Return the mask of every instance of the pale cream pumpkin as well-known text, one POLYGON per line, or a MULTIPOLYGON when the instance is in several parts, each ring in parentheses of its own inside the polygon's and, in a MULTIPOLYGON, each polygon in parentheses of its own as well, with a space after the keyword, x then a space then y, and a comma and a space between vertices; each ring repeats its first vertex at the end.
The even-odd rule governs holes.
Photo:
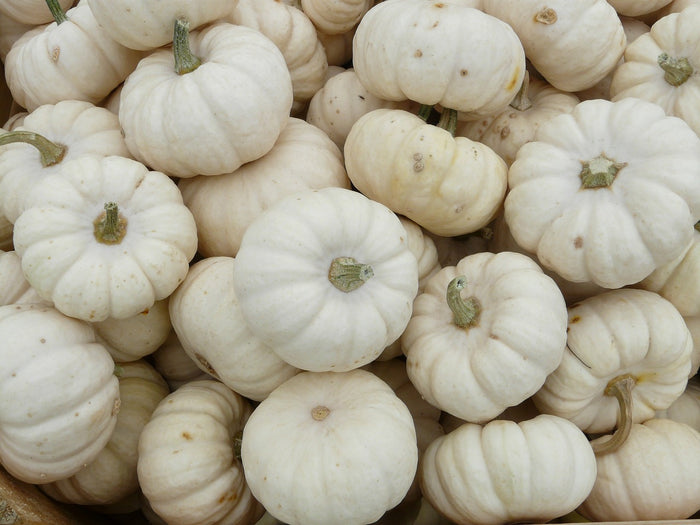
POLYGON ((436 1, 412 0, 386 0, 375 5, 362 19, 357 28, 353 42, 353 67, 365 88, 379 98, 395 101, 409 99, 421 104, 441 106, 459 111, 462 120, 496 114, 504 109, 515 95, 522 82, 525 71, 525 53, 518 37, 508 24, 471 6, 470 2, 455 0, 436 1))
POLYGON ((250 490, 273 516, 290 525, 359 525, 373 522, 401 501, 411 485, 417 467, 418 453, 414 423, 409 410, 386 383, 371 373, 363 370, 353 370, 346 372, 302 372, 281 385, 256 407, 243 430, 241 456, 250 490))
POLYGON ((700 139, 683 120, 666 115, 660 106, 639 99, 629 98, 618 101, 592 100, 581 102, 570 113, 557 116, 542 124, 533 140, 520 148, 508 174, 509 191, 504 203, 505 219, 516 242, 526 250, 536 254, 541 264, 569 281, 595 283, 606 288, 615 288, 639 282, 657 268, 679 256, 692 240, 694 225, 700 216, 700 139))
POLYGON ((94 331, 89 324, 67 317, 47 305, 0 305, 0 359, 3 364, 0 374, 0 463, 12 476, 29 483, 47 483, 72 476, 95 458, 106 445, 115 427, 120 403, 118 381, 114 373, 114 362, 104 348, 95 339, 94 331))
POLYGON ((233 525, 249 525, 262 516, 264 509, 252 496, 245 479, 242 465, 235 453, 237 435, 244 427, 251 411, 250 403, 217 380, 192 381, 162 399, 141 433, 138 444, 137 474, 140 487, 152 510, 170 525, 220 524, 233 525))
POLYGON ((117 422, 109 441, 95 459, 73 476, 41 486, 42 490, 54 499, 68 503, 87 505, 106 505, 118 503, 129 496, 135 494, 139 488, 136 471, 137 463, 137 447, 140 434, 159 402, 170 392, 165 381, 155 369, 144 361, 139 360, 118 365, 115 370, 119 383, 120 408, 117 417, 117 422))
POLYGON ((0 305, 22 304, 44 302, 41 298, 26 280, 22 271, 20 258, 15 251, 0 251, 0 305))
POLYGON ((45 177, 35 185, 29 198, 29 205, 13 225, 15 250, 22 260, 22 269, 28 282, 35 288, 41 297, 52 301, 57 309, 71 316, 94 322, 103 321, 109 317, 121 319, 136 315, 170 295, 184 278, 196 250, 196 227, 192 215, 182 202, 181 195, 174 182, 162 173, 150 170, 135 160, 117 156, 101 157, 86 155, 62 164, 58 173, 45 177))
POLYGON ((277 0, 237 0, 231 13, 227 19, 233 23, 250 27, 259 31, 273 41, 281 51, 290 72, 295 102, 308 102, 317 90, 323 86, 328 65, 325 49, 319 39, 316 29, 307 15, 301 10, 277 0))
POLYGON ((251 222, 268 208, 284 197, 300 191, 328 187, 351 188, 343 162, 341 152, 322 131, 300 119, 290 117, 272 149, 262 157, 246 164, 230 173, 218 176, 201 176, 180 180, 178 186, 183 196, 183 200, 193 214, 198 227, 198 251, 204 257, 219 256, 235 257, 244 234, 251 222))
POLYGON ((670 420, 653 418, 643 423, 633 425, 628 439, 618 451, 597 457, 597 478, 588 497, 577 510, 582 515, 590 520, 599 521, 681 520, 690 517, 700 509, 700 432, 687 425, 670 420))
POLYGON ((657 104, 664 108, 667 114, 682 118, 696 133, 700 134, 700 115, 696 109, 700 98, 700 76, 697 71, 700 66, 700 37, 697 33, 697 28, 700 23, 700 7, 694 6, 677 13, 673 13, 663 17, 653 24, 649 32, 641 36, 625 49, 625 62, 615 70, 610 88, 611 100, 618 100, 628 97, 637 97, 657 104))
POLYGON ((401 338, 402 348, 407 357, 407 371, 412 383, 427 401, 445 411, 470 422, 487 422, 508 407, 518 404, 535 393, 544 384, 546 376, 558 367, 564 353, 566 341, 566 306, 561 293, 552 279, 544 274, 538 265, 529 257, 513 252, 489 253, 485 252, 465 257, 455 266, 443 268, 429 280, 424 292, 416 298, 411 319, 401 338))
POLYGON ((354 123, 363 115, 375 109, 382 108, 396 108, 410 110, 410 101, 388 101, 375 96, 362 85, 357 76, 354 69, 350 68, 328 79, 325 83, 313 96, 310 101, 306 117, 307 121, 325 132, 342 151, 346 139, 354 123))
MULTIPOLYGON (((14 100, 22 107, 31 111, 44 104, 54 104, 62 100, 84 100, 96 104, 125 79, 136 66, 141 57, 140 53, 124 47, 107 36, 93 15, 87 4, 81 4, 64 13, 61 9, 54 10, 55 22, 37 27, 23 34, 10 49, 4 61, 6 79, 14 100)), ((58 0, 48 0, 57 6, 58 0)))
POLYGON ((574 2, 567 0, 549 0, 545 3, 538 0, 483 0, 485 12, 507 22, 514 29, 523 45, 527 57, 539 73, 553 86, 564 91, 576 92, 591 87, 614 69, 623 53, 626 43, 626 39, 622 24, 614 8, 605 0, 581 0, 574 2))
MULTIPOLYGON (((558 368, 548 376, 542 387, 532 398, 540 411, 567 418, 588 433, 610 432, 617 427, 615 441, 623 441, 632 423, 639 423, 654 417, 656 411, 666 408, 684 392, 691 367, 692 337, 681 315, 670 302, 655 293, 643 290, 625 288, 601 293, 569 307, 566 351, 558 368)), ((617 446, 614 441, 609 446, 617 446)))
POLYGON ((233 283, 240 310, 251 331, 280 357, 297 368, 316 371, 342 371, 360 367, 374 360, 384 348, 400 336, 409 320, 418 285, 417 259, 407 247, 406 232, 396 215, 386 207, 354 191, 341 188, 326 188, 319 190, 307 190, 285 198, 266 210, 246 229, 236 260, 233 283))
POLYGON ((250 332, 241 313, 233 285, 233 276, 236 266, 235 259, 228 257, 208 257, 192 265, 184 281, 172 295, 169 302, 170 318, 175 332, 189 358, 203 371, 217 378, 240 395, 258 401, 262 400, 275 388, 299 371, 281 359, 266 345, 250 332))
POLYGON ((107 110, 85 101, 66 100, 53 104, 45 104, 26 115, 11 133, 0 135, 0 212, 13 224, 25 208, 27 196, 35 184, 46 176, 57 173, 65 162, 86 154, 102 156, 112 155, 130 157, 117 117, 107 110))
POLYGON ((171 331, 164 344, 159 347, 151 356, 151 359, 155 368, 167 382, 171 390, 175 390, 181 386, 191 381, 195 381, 205 379, 213 379, 210 374, 201 370, 197 363, 191 359, 182 346, 174 330, 171 331))
MULTIPOLYGON (((26 25, 36 25, 47 24, 53 21, 53 16, 49 6, 45 0, 5 0, 0 5, 0 13, 4 16, 26 25)), ((63 10, 67 10, 73 6, 75 0, 57 0, 57 5, 63 10)))
POLYGON ((549 415, 540 415, 520 423, 503 420, 492 421, 483 426, 472 423, 466 423, 444 436, 433 441, 423 456, 420 469, 421 487, 425 498, 441 513, 458 525, 494 525, 519 522, 546 522, 574 510, 589 494, 596 478, 596 459, 586 436, 573 424, 565 419, 549 415))
POLYGON ((454 137, 450 130, 427 123, 418 116, 403 110, 386 108, 372 110, 361 117, 353 124, 344 146, 347 173, 354 186, 369 198, 380 202, 399 214, 404 215, 432 233, 444 236, 456 236, 476 231, 494 218, 502 204, 507 186, 507 165, 493 150, 482 144, 463 137, 454 137))
POLYGON ((115 361, 121 363, 135 361, 153 353, 164 343, 171 330, 171 325, 168 307, 168 298, 157 301, 151 306, 132 316, 121 319, 109 318, 103 321, 93 323, 98 341, 103 344, 115 361))
POLYGON ((184 0, 88 0, 87 3, 105 33, 124 46, 137 50, 151 50, 173 42, 173 23, 176 18, 183 17, 188 19, 192 29, 228 16, 235 5, 237 1, 225 0, 199 0, 195 2, 184 0))
POLYGON ((216 23, 189 33, 187 20, 178 19, 175 23, 173 48, 158 49, 142 59, 125 81, 120 95, 119 116, 128 148, 135 157, 153 169, 178 177, 225 174, 233 171, 243 164, 261 157, 271 149, 288 120, 293 98, 291 77, 282 53, 271 40, 255 29, 223 22, 216 23))
POLYGON ((557 115, 570 112, 579 101, 576 95, 562 91, 553 87, 544 81, 527 74, 519 92, 506 109, 496 115, 476 120, 459 123, 455 132, 456 136, 463 136, 486 145, 492 149, 509 165, 513 162, 518 149, 525 143, 533 139, 536 131, 541 123, 557 115))
MULTIPOLYGON (((15 41, 19 39, 26 32, 35 27, 35 25, 30 23, 27 24, 19 22, 1 11, 0 12, 0 61, 4 62, 8 53, 15 41)), ((45 0, 39 0, 45 7, 46 5, 45 0)), ((43 23, 50 22, 50 18, 43 23)), ((2 115, 3 119, 6 115, 2 115)), ((50 12, 47 13, 51 16, 50 12)))
POLYGON ((333 65, 345 67, 351 62, 353 51, 353 40, 355 32, 355 28, 343 33, 330 35, 317 30, 317 35, 325 50, 327 59, 329 66, 333 65))
POLYGON ((700 432, 700 376, 693 376, 688 382, 685 390, 666 410, 657 411, 655 418, 665 418, 673 420, 677 422, 686 424, 700 432))
POLYGON ((660 9, 671 3, 671 0, 607 0, 615 9, 618 14, 633 17, 648 14, 660 9))
POLYGON ((301 8, 313 23, 317 30, 329 35, 346 33, 354 28, 361 20, 369 9, 375 4, 375 0, 300 0, 301 8))

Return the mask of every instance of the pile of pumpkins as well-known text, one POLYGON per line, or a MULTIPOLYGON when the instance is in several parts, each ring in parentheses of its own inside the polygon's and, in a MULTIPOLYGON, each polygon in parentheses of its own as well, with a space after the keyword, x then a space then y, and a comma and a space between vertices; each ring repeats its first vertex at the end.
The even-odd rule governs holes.
POLYGON ((0 463, 13 477, 36 486, 51 499, 105 513, 139 512, 152 524, 487 524, 575 519, 598 521, 682 520, 700 511, 700 171, 700 2, 691 0, 49 0, 4 0, 0 4, 0 56, 14 109, 0 136, 0 463))

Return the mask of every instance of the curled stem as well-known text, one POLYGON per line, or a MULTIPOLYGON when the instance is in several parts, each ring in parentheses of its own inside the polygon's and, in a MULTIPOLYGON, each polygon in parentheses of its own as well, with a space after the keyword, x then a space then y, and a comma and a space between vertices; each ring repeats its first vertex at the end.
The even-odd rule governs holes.
POLYGON ((592 445, 595 455, 601 455, 614 452, 620 448, 628 438, 633 424, 632 413, 632 391, 636 384, 636 380, 633 376, 626 374, 612 379, 607 385, 604 393, 608 396, 613 396, 618 400, 619 410, 617 427, 613 434, 607 439, 603 440, 596 440, 592 445))
POLYGON ((475 325, 478 323, 481 311, 481 305, 479 301, 476 297, 472 296, 466 299, 462 299, 461 295, 461 291, 466 285, 466 278, 464 275, 453 278, 448 285, 446 293, 446 301, 453 314, 453 322, 458 326, 462 328, 467 328, 475 325))
POLYGON ((54 143, 36 132, 18 130, 2 134, 0 134, 0 146, 19 142, 28 144, 35 147, 39 152, 42 165, 46 167, 54 165, 60 162, 63 158, 67 149, 65 146, 54 143))

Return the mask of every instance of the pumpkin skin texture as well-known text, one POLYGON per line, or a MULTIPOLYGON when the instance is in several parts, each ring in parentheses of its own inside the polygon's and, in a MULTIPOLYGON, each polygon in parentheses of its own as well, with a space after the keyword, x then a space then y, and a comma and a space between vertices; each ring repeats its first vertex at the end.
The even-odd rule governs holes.
POLYGON ((683 394, 677 399, 666 409, 661 411, 657 411, 655 418, 666 418, 677 422, 687 424, 700 433, 700 376, 695 376, 690 378, 683 394))
POLYGON ((150 171, 137 161, 117 156, 103 157, 83 156, 62 165, 61 172, 44 178, 33 188, 28 207, 17 220, 14 229, 15 248, 22 261, 22 269, 28 281, 44 299, 51 300, 57 309, 71 316, 93 322, 103 321, 109 317, 121 319, 136 315, 172 293, 186 275, 197 247, 196 228, 192 215, 182 202, 181 195, 174 182, 160 172, 150 171), (109 244, 100 241, 99 224, 106 218, 105 203, 117 203, 117 214, 125 226, 118 228, 118 233, 109 244))
POLYGON ((610 88, 611 100, 618 100, 628 97, 635 97, 653 102, 663 107, 666 113, 683 119, 696 133, 700 134, 700 115, 697 110, 700 99, 700 82, 698 72, 700 65, 700 37, 697 33, 697 28, 700 23, 700 7, 696 6, 663 17, 653 24, 649 32, 631 43, 625 51, 624 63, 615 70, 610 88), (686 60, 685 64, 674 62, 686 60), (665 61, 661 58, 665 55, 665 61))
POLYGON ((346 372, 302 372, 277 388, 253 411, 243 431, 241 454, 247 481, 253 494, 275 518, 291 525, 359 525, 374 522, 387 510, 398 504, 410 487, 417 467, 418 457, 416 437, 412 416, 406 406, 385 382, 365 370, 353 370, 346 372))
MULTIPOLYGON (((23 24, 30 25, 34 25, 47 24, 53 21, 53 16, 48 8, 45 0, 6 0, 0 4, 0 14, 23 24)), ((58 0, 58 4, 65 10, 69 9, 73 4, 74 0, 58 0)))
POLYGON ((252 496, 245 480, 241 463, 234 454, 234 437, 245 425, 251 410, 249 403, 217 380, 192 381, 164 398, 156 408, 139 437, 137 472, 140 486, 153 511, 170 525, 247 525, 255 522, 263 513, 264 509, 252 496))
POLYGON ((114 362, 104 348, 95 341, 94 331, 89 324, 65 316, 50 306, 35 305, 9 305, 0 307, 0 359, 3 364, 0 374, 0 462, 11 475, 28 483, 47 483, 72 476, 95 458, 106 445, 116 425, 120 402, 118 381, 114 373, 114 362))
POLYGON ((26 280, 21 268, 21 261, 18 255, 13 251, 0 251, 0 305, 23 304, 39 303, 44 301, 41 298, 26 280))
POLYGON ((313 23, 317 30, 329 35, 346 33, 352 29, 358 24, 375 2, 372 0, 300 0, 301 8, 313 23))
POLYGON ((383 204, 398 214, 404 215, 432 233, 443 236, 455 236, 473 232, 489 223, 500 210, 507 187, 507 165, 492 149, 464 137, 454 137, 445 129, 427 123, 416 115, 403 110, 382 108, 374 110, 362 116, 353 124, 344 146, 347 173, 354 186, 366 196, 383 204))
POLYGON ((424 497, 441 513, 459 525, 491 525, 522 522, 545 522, 574 510, 588 496, 596 477, 596 459, 586 436, 574 425, 565 419, 547 415, 540 415, 520 423, 496 419, 483 426, 472 423, 466 423, 430 444, 423 457, 419 474, 424 497))
POLYGON ((26 206, 25 201, 33 186, 45 176, 58 172, 64 163, 86 154, 102 156, 115 155, 125 157, 131 157, 122 135, 118 119, 112 112, 88 102, 75 100, 64 100, 53 104, 45 104, 26 115, 22 121, 13 131, 37 133, 64 150, 58 160, 45 166, 38 149, 28 143, 13 143, 0 146, 0 211, 11 223, 15 222, 26 206))
POLYGON ((291 77, 282 53, 273 42, 258 31, 248 27, 220 22, 188 34, 191 51, 202 63, 190 72, 179 74, 173 66, 173 52, 170 48, 158 49, 143 59, 125 81, 120 96, 119 117, 128 147, 135 158, 154 169, 175 177, 191 177, 197 175, 218 175, 234 171, 243 164, 261 157, 271 149, 288 120, 293 98, 291 77))
POLYGON ((205 257, 222 256, 235 257, 246 229, 254 219, 279 200, 296 192, 327 187, 351 188, 342 159, 342 154, 332 141, 320 130, 302 120, 290 117, 272 149, 261 158, 247 163, 232 172, 218 176, 200 176, 180 180, 178 186, 183 196, 183 201, 193 213, 198 230, 198 252, 205 257))
POLYGON ((559 367, 548 376, 542 387, 532 398, 540 411, 569 419, 587 433, 611 432, 618 422, 619 403, 614 396, 604 394, 608 385, 619 377, 633 377, 634 385, 631 391, 631 419, 635 424, 652 418, 658 410, 665 409, 682 394, 686 386, 691 366, 692 337, 682 317, 672 304, 654 292, 624 288, 598 294, 569 307, 567 348, 559 367))
POLYGON ((527 57, 539 73, 553 86, 564 91, 573 92, 584 90, 596 84, 615 68, 625 49, 626 37, 620 20, 614 8, 605 0, 582 0, 574 2, 566 0, 549 0, 546 5, 538 0, 484 0, 483 4, 485 12, 508 23, 518 35, 527 57))
POLYGON ((362 84, 378 98, 397 101, 409 99, 421 104, 436 105, 460 111, 460 118, 465 120, 498 113, 504 109, 515 95, 522 82, 525 71, 525 53, 518 37, 509 25, 471 6, 472 2, 453 0, 439 2, 419 0, 386 0, 377 4, 365 14, 357 28, 353 42, 353 66, 362 84))
POLYGON ((118 365, 115 372, 119 380, 120 407, 115 428, 108 442, 93 462, 71 477, 41 486, 42 490, 53 498, 59 501, 84 505, 106 505, 118 503, 138 491, 138 483, 136 471, 137 463, 137 447, 140 433, 158 404, 170 391, 165 381, 152 366, 141 360, 118 365))
POLYGON ((665 115, 660 106, 638 99, 629 98, 618 101, 592 100, 581 102, 570 113, 554 117, 540 126, 533 141, 520 147, 508 174, 509 191, 504 203, 505 219, 516 242, 526 250, 536 254, 541 264, 572 282, 593 282, 605 288, 615 288, 639 282, 657 268, 679 256, 692 240, 693 227, 700 214, 700 139, 683 120, 665 115))
POLYGON ((566 306, 561 293, 552 279, 544 274, 538 265, 527 256, 510 252, 495 254, 484 252, 465 257, 455 266, 444 268, 428 281, 424 293, 416 298, 411 319, 401 338, 402 347, 407 359, 407 371, 412 383, 427 401, 445 411, 470 422, 487 422, 508 407, 518 404, 535 393, 561 361, 566 343, 566 306), (456 313, 445 298, 451 283, 458 276, 465 276, 464 290, 456 290, 462 301, 476 300, 479 314, 463 326, 458 325, 456 313))
POLYGON ((577 510, 583 516, 594 521, 678 520, 688 518, 700 509, 700 432, 687 425, 667 419, 651 419, 641 424, 634 424, 627 440, 618 451, 597 457, 598 476, 589 496, 577 510))
POLYGON ((233 285, 233 275, 236 263, 235 259, 228 257, 211 257, 203 259, 192 265, 184 281, 172 295, 169 302, 170 314, 174 329, 187 355, 203 371, 215 377, 239 394, 256 401, 264 399, 272 390, 299 371, 279 358, 273 351, 250 332, 242 316, 233 285))
POLYGON ((408 322, 418 286, 417 260, 407 246, 406 233, 397 216, 386 207, 354 191, 341 188, 326 188, 297 193, 278 202, 257 218, 245 232, 234 268, 233 283, 240 310, 252 333, 292 366, 311 371, 342 371, 360 367, 372 361, 402 333, 408 322), (342 274, 349 265, 347 279, 342 274))
POLYGON ((83 100, 96 104, 105 97, 128 76, 142 57, 141 53, 128 49, 106 36, 87 5, 83 3, 66 11, 68 20, 58 24, 54 22, 44 26, 39 26, 23 34, 10 49, 4 61, 6 79, 14 100, 22 107, 31 112, 42 104, 54 104, 62 100, 83 100))
POLYGON ((174 330, 171 331, 164 344, 159 347, 152 355, 151 359, 155 368, 167 382, 172 392, 173 391, 189 382, 205 379, 212 379, 211 375, 202 371, 198 365, 191 359, 182 346, 174 330))

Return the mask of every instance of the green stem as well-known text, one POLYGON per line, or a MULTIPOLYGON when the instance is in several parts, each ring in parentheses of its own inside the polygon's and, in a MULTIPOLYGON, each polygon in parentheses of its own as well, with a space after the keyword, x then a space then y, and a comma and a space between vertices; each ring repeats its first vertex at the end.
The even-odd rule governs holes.
POLYGON ((419 109, 418 116, 419 117, 426 122, 427 122, 430 116, 433 109, 432 105, 425 104, 421 104, 419 109))
POLYGON ((658 56, 657 61, 658 64, 664 72, 664 80, 671 85, 676 87, 681 85, 688 80, 693 73, 693 68, 690 64, 687 58, 683 57, 679 58, 672 58, 667 53, 663 53, 658 56))
POLYGON ((533 104, 528 97, 529 79, 529 72, 526 71, 523 81, 519 90, 512 101, 511 100, 510 106, 517 110, 524 111, 531 108, 533 104))
POLYGON ((69 20, 65 12, 58 1, 59 0, 46 0, 46 3, 54 19, 58 25, 69 20))
POLYGON ((104 205, 105 211, 94 221, 94 235, 97 241, 103 244, 111 245, 120 243, 126 234, 126 219, 120 216, 117 203, 113 202, 109 202, 104 205))
POLYGON ((626 374, 612 379, 608 384, 604 392, 606 396, 613 396, 617 399, 619 407, 619 413, 616 431, 607 439, 602 441, 597 441, 592 445, 595 455, 601 455, 613 452, 619 449, 627 439, 630 433, 633 424, 632 415, 632 391, 636 384, 636 380, 633 376, 626 374))
POLYGON ((453 322, 461 328, 467 328, 476 325, 479 321, 481 310, 481 305, 479 301, 476 297, 472 296, 466 299, 462 299, 461 295, 461 291, 466 285, 466 278, 464 275, 453 278, 448 285, 446 293, 446 300, 453 314, 453 322))
POLYGON ((593 189, 603 187, 609 187, 613 182, 618 172, 628 164, 624 163, 618 163, 602 154, 590 161, 582 162, 582 168, 579 174, 581 181, 581 188, 586 189, 593 189))
POLYGON ((458 120, 458 114, 457 110, 445 108, 443 108, 437 126, 448 131, 454 137, 457 128, 458 120))
POLYGON ((332 261, 329 269, 328 276, 329 281, 339 290, 347 293, 353 291, 361 286, 374 275, 372 267, 370 265, 358 263, 354 258, 348 257, 338 257, 332 261))
POLYGON ((233 437, 233 447, 234 457, 239 461, 241 461, 241 456, 242 440, 243 430, 239 430, 233 437))
POLYGON ((193 71, 201 65, 201 60, 192 53, 189 41, 189 21, 183 18, 177 18, 174 25, 173 44, 173 49, 175 65, 175 70, 178 75, 182 75, 193 71))
POLYGON ((12 143, 22 142, 34 146, 39 152, 42 165, 46 167, 54 165, 60 162, 63 158, 67 149, 65 146, 59 145, 52 142, 39 134, 29 131, 14 131, 0 134, 0 146, 12 143))

